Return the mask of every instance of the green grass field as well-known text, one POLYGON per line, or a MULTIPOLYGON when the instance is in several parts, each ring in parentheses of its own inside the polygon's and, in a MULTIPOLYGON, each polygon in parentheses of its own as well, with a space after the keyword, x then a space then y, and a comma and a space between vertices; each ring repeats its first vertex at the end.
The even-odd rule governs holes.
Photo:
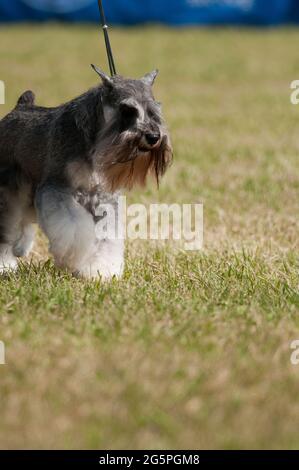
MULTIPOLYGON (((200 252, 180 252, 171 245, 153 245, 149 242, 127 242, 125 278, 108 284, 85 282, 55 270, 47 252, 45 239, 39 235, 31 262, 22 264, 18 272, 0 280, 0 339, 6 343, 6 366, 0 366, 0 448, 9 448, 299 448, 299 368, 290 364, 290 342, 299 336, 298 249, 299 157, 299 107, 290 105, 290 82, 299 78, 298 30, 171 30, 155 28, 125 29, 112 29, 112 39, 118 69, 125 75, 137 77, 158 66, 161 72, 156 85, 156 97, 163 102, 175 149, 175 161, 158 190, 152 182, 146 190, 134 190, 128 197, 129 202, 204 203, 204 249, 200 252)), ((6 82, 7 104, 0 107, 0 117, 10 110, 24 89, 34 89, 39 104, 56 105, 79 94, 98 81, 88 64, 93 62, 104 67, 106 63, 104 47, 97 28, 50 25, 42 27, 31 26, 0 28, 0 78, 6 82)))

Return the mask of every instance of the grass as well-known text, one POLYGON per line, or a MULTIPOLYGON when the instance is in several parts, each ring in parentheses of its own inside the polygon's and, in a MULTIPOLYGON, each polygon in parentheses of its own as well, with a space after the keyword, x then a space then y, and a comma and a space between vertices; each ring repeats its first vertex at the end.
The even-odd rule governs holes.
MULTIPOLYGON (((171 30, 156 28, 113 29, 112 38, 118 69, 126 75, 139 76, 158 66, 161 70, 155 93, 163 103, 175 147, 175 162, 158 191, 152 183, 145 191, 136 190, 129 195, 129 202, 204 202, 205 244, 201 252, 181 252, 168 245, 153 245, 149 242, 128 242, 124 279, 107 284, 84 282, 56 270, 47 254, 45 240, 39 235, 32 260, 21 264, 18 272, 2 279, 0 285, 0 339, 5 342, 7 364, 0 367, 0 448, 299 448, 298 368, 290 364, 290 342, 299 337, 298 247, 299 155, 299 108, 290 104, 290 82, 299 77, 298 30, 171 30)), ((0 117, 7 113, 24 89, 33 88, 40 104, 55 105, 80 93, 97 81, 89 66, 91 62, 105 64, 104 48, 96 28, 50 25, 0 28, 0 49, 1 78, 7 85, 7 104, 0 108, 0 117)))

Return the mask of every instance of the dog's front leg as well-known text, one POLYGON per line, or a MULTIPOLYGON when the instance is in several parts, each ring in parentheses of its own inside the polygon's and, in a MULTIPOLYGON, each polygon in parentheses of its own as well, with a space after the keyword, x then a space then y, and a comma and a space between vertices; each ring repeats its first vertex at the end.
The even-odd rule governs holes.
POLYGON ((122 276, 124 267, 124 242, 121 240, 97 240, 96 249, 92 254, 80 267, 78 274, 88 278, 100 278, 103 280, 109 280, 113 278, 119 278, 122 276))
POLYGON ((89 261, 96 248, 95 225, 92 215, 85 210, 74 198, 71 190, 67 188, 58 186, 51 184, 45 184, 38 188, 35 201, 37 214, 38 222, 44 232, 48 238, 50 243, 49 248, 54 257, 56 264, 60 267, 66 268, 73 272, 85 274, 84 268, 89 261))
POLYGON ((103 280, 108 280, 114 277, 118 278, 122 276, 124 267, 124 230, 123 209, 121 199, 117 194, 112 194, 104 193, 100 191, 89 198, 89 207, 92 212, 95 225, 96 243, 95 248, 90 257, 86 259, 84 265, 81 266, 81 272, 85 276, 94 278, 100 276, 103 280))

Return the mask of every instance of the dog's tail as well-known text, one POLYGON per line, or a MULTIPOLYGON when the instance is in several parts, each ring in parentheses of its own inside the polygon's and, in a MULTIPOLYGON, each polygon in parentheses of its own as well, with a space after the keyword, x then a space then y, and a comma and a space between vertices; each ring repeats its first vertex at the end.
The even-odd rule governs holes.
POLYGON ((20 106, 33 106, 35 103, 35 96, 33 92, 29 90, 27 91, 25 91, 19 98, 17 102, 17 107, 20 106))

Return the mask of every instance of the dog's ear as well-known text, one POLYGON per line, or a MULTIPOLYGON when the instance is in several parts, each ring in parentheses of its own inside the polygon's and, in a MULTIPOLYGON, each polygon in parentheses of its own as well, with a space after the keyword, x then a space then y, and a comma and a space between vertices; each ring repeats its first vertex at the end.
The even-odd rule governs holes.
POLYGON ((152 86, 154 83, 159 71, 157 69, 151 72, 146 74, 141 80, 147 85, 152 86))
POLYGON ((108 86, 111 87, 113 86, 113 82, 112 79, 96 66, 93 64, 91 64, 91 66, 95 72, 99 75, 103 82, 103 84, 108 86))

